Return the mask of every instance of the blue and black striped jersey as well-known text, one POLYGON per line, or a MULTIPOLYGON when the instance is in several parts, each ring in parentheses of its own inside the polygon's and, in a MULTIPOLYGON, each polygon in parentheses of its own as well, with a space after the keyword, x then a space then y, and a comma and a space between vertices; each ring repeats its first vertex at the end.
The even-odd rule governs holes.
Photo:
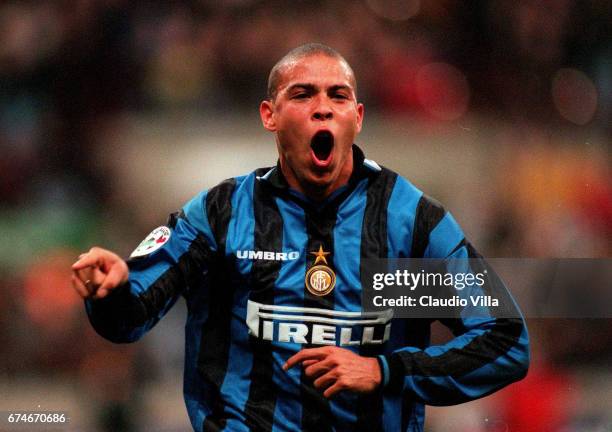
POLYGON ((401 176, 366 159, 360 149, 354 146, 354 167, 350 182, 322 203, 314 203, 289 188, 278 166, 225 181, 194 198, 169 220, 170 238, 162 247, 147 255, 129 260, 129 283, 113 291, 106 299, 85 302, 92 325, 103 336, 114 342, 132 342, 143 336, 183 295, 187 304, 184 398, 195 431, 321 431, 344 430, 423 431, 424 404, 449 405, 477 399, 525 376, 529 360, 527 331, 522 318, 461 318, 442 320, 456 336, 447 345, 429 346, 431 319, 394 319, 390 313, 362 313, 360 276, 364 259, 395 257, 479 257, 452 216, 401 176), (283 372, 282 365, 301 348, 335 344, 365 356, 378 356, 386 384, 371 394, 343 392, 328 400, 297 367, 283 372), (326 295, 316 295, 306 287, 305 276, 321 249, 335 275, 335 288, 326 295))

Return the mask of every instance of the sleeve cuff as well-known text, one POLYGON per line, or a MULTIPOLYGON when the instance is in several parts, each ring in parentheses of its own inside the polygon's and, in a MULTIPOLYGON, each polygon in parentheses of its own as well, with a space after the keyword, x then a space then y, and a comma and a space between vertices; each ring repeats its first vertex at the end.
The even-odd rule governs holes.
POLYGON ((390 372, 389 371, 389 367, 386 358, 382 355, 378 355, 377 358, 381 371, 382 380, 381 385, 382 389, 388 385, 390 372))
POLYGON ((86 299, 85 303, 88 314, 94 326, 98 325, 105 326, 112 325, 120 322, 125 325, 138 326, 146 322, 147 318, 147 312, 141 301, 136 297, 132 295, 129 281, 127 283, 114 289, 104 299, 86 299))

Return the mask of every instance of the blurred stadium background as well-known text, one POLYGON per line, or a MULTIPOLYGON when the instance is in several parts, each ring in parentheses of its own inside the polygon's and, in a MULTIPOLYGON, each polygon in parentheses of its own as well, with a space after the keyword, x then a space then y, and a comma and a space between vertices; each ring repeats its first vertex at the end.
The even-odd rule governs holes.
MULTIPOLYGON (((263 131, 256 114, 270 66, 290 48, 309 41, 325 42, 341 51, 355 67, 359 97, 366 105, 365 129, 358 141, 369 157, 403 174, 451 210, 479 250, 489 257, 610 257, 612 252, 612 4, 604 0, 509 1, 403 0, 307 1, 206 0, 183 2, 100 0, 40 1, 2 1, 0 12, 0 410, 60 410, 70 413, 70 431, 181 431, 190 429, 182 398, 184 304, 179 303, 160 325, 134 346, 115 346, 96 336, 87 322, 82 303, 69 287, 69 266, 80 252, 96 243, 128 255, 141 239, 198 190, 276 160, 272 137, 263 131)), ((610 320, 532 319, 533 361, 528 378, 490 398, 450 408, 428 408, 427 432, 589 432, 612 431, 612 328, 610 320)))

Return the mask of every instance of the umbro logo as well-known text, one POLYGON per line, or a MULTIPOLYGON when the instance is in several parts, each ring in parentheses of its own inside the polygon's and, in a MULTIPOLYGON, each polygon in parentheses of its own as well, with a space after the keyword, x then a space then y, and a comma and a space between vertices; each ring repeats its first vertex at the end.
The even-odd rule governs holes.
POLYGON ((264 260, 283 261, 289 261, 299 259, 300 253, 296 251, 286 252, 263 251, 243 250, 239 250, 235 253, 238 259, 264 260))

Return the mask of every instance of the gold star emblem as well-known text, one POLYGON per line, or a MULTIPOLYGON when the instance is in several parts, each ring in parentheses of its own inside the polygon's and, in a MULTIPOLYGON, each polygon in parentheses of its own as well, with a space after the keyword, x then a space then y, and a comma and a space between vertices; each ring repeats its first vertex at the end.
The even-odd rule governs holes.
POLYGON ((317 265, 320 261, 324 261, 322 262, 327 265, 328 264, 326 259, 325 256, 330 254, 330 252, 324 252, 321 244, 317 252, 311 252, 309 253, 316 256, 316 258, 314 264, 315 265, 317 265))

